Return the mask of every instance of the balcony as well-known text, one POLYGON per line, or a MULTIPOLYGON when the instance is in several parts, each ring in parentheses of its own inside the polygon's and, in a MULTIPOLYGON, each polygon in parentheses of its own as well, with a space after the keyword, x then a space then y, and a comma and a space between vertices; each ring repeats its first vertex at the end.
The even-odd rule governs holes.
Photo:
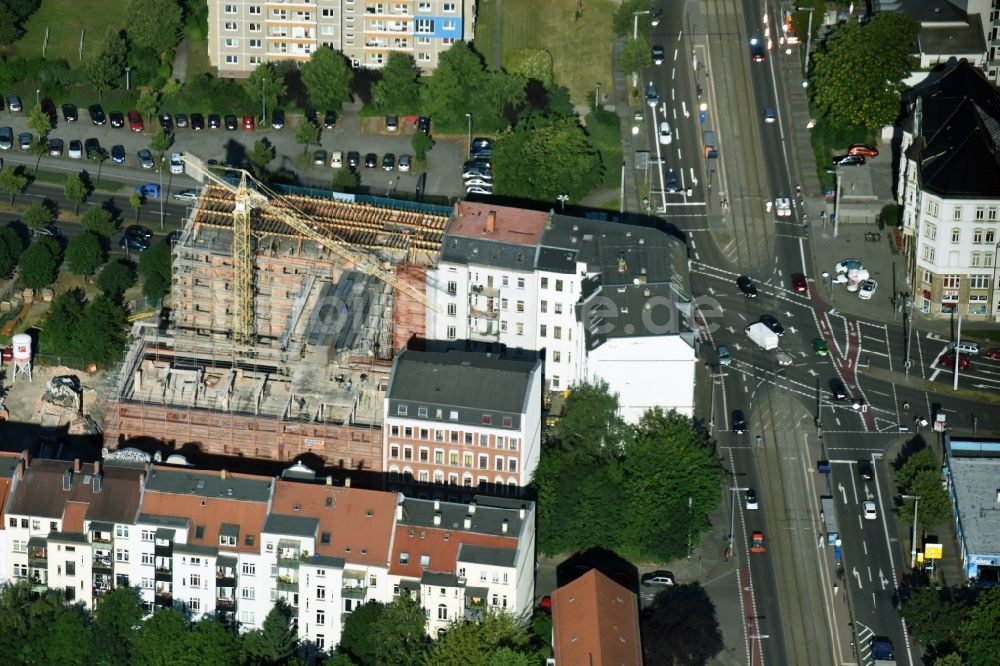
POLYGON ((215 604, 217 612, 235 612, 235 608, 236 604, 235 599, 231 598, 227 598, 225 599, 216 599, 215 604))
POLYGON ((362 600, 366 598, 367 592, 367 586, 363 584, 351 584, 345 580, 341 592, 343 598, 356 599, 362 600))
POLYGON ((28 552, 29 560, 29 564, 34 563, 44 565, 47 561, 47 547, 43 546, 30 546, 28 552))
POLYGON ((93 567, 96 568, 105 569, 109 570, 113 568, 113 561, 110 553, 95 553, 93 559, 93 567))
POLYGON ((297 578, 285 575, 287 576, 278 576, 276 580, 276 586, 279 591, 297 591, 299 588, 299 582, 297 578))
POLYGON ((471 285, 471 292, 474 294, 489 298, 493 298, 498 297, 500 293, 500 289, 481 285, 471 285))
POLYGON ((157 566, 155 569, 155 580, 172 580, 172 570, 169 568, 157 566))

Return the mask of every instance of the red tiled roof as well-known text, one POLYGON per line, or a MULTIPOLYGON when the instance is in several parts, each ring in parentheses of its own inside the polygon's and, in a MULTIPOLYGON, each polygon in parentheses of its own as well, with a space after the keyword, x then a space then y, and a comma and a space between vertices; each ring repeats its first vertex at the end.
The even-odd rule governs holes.
POLYGON ((637 600, 634 594, 595 569, 591 569, 585 574, 555 591, 552 596, 553 618, 553 645, 556 662, 561 666, 639 666, 642 662, 639 633, 637 600))
POLYGON ((470 532, 413 526, 397 525, 393 542, 392 562, 389 570, 390 574, 413 578, 420 578, 425 570, 429 571, 455 573, 458 547, 462 544, 504 548, 517 548, 517 535, 504 537, 470 532), (408 563, 400 564, 399 554, 403 552, 408 553, 408 563), (422 555, 429 555, 429 564, 425 567, 420 565, 422 555))
POLYGON ((90 504, 83 502, 76 502, 70 501, 66 503, 63 516, 63 531, 67 532, 84 533, 84 521, 90 504))
POLYGON ((490 239, 500 242, 533 246, 538 245, 549 214, 542 212, 467 201, 461 201, 455 204, 455 212, 446 231, 448 235, 470 238, 490 239), (494 232, 486 232, 490 214, 494 215, 494 232))
POLYGON ((274 491, 271 510, 275 513, 319 518, 316 550, 319 555, 341 557, 349 562, 384 567, 389 561, 390 543, 397 499, 397 493, 279 480, 274 491), (327 546, 319 543, 323 532, 330 532, 330 542, 327 546), (327 506, 328 497, 333 501, 327 506))
POLYGON ((186 495, 147 490, 143 498, 142 513, 187 518, 191 520, 187 543, 218 548, 220 531, 223 524, 239 524, 239 536, 236 547, 227 546, 225 550, 250 553, 260 553, 260 535, 265 519, 267 507, 265 503, 244 500, 186 495), (205 527, 202 539, 197 538, 197 529, 200 525, 205 527), (255 535, 252 546, 246 544, 246 535, 255 535))

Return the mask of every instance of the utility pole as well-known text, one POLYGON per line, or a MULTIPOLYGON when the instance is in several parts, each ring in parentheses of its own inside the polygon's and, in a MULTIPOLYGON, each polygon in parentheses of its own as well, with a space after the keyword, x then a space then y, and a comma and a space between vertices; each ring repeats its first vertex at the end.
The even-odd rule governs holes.
POLYGON ((954 368, 953 391, 957 391, 958 389, 960 360, 961 358, 959 349, 961 341, 961 332, 962 318, 959 314, 954 353, 954 368))
MULTIPOLYGON (((754 648, 755 644, 755 641, 759 642, 760 640, 770 638, 770 635, 765 635, 756 634, 748 636, 751 642, 751 652, 749 666, 755 666, 755 652, 754 648)), ((761 647, 761 654, 762 652, 762 645, 761 647)))
POLYGON ((833 233, 833 237, 836 238, 838 237, 840 218, 839 213, 841 194, 841 169, 839 164, 835 169, 836 183, 834 220, 833 233))
POLYGON ((800 11, 809 11, 809 16, 807 32, 807 37, 806 52, 804 66, 804 76, 807 77, 808 75, 811 41, 811 28, 812 24, 814 7, 798 7, 800 11))
POLYGON ((737 493, 742 491, 747 492, 748 488, 734 486, 730 488, 732 492, 731 521, 731 528, 729 536, 729 546, 728 550, 731 555, 733 552, 733 540, 734 540, 736 501, 737 493))
POLYGON ((913 531, 911 545, 911 569, 915 567, 917 548, 917 527, 918 507, 921 496, 911 495, 901 495, 901 498, 906 499, 912 499, 915 501, 914 508, 913 531))
POLYGON ((692 553, 692 531, 693 509, 692 511, 693 499, 689 494, 688 500, 689 516, 688 543, 688 550, 687 559, 690 560, 692 553))

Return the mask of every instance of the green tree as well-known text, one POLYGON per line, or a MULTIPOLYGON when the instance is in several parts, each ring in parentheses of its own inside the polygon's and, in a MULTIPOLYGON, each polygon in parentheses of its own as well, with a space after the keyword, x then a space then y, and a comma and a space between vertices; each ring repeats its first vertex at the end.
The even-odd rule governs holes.
POLYGON ((90 150, 87 155, 87 159, 97 164, 98 168, 97 180, 100 181, 100 179, 103 167, 103 163, 108 159, 109 155, 107 150, 99 146, 90 150))
POLYGON ((339 111, 345 101, 350 100, 350 88, 353 78, 353 74, 343 54, 325 46, 314 51, 309 61, 301 65, 301 79, 306 88, 310 102, 314 107, 327 111, 339 111))
POLYGON ((13 229, 9 227, 0 227, 0 278, 9 278, 17 264, 20 257, 25 248, 24 244, 19 234, 13 229))
POLYGON ((248 99, 253 100, 263 100, 265 108, 272 111, 278 107, 278 101, 287 94, 287 88, 283 75, 278 73, 274 63, 260 63, 241 84, 248 99))
POLYGON ((182 10, 180 4, 172 0, 130 0, 125 11, 127 32, 134 46, 150 48, 158 54, 162 54, 176 46, 182 23, 182 10))
POLYGON ((67 177, 64 189, 65 196, 76 205, 76 212, 78 215, 80 205, 85 201, 89 193, 87 187, 79 173, 70 173, 67 177))
POLYGON ((140 211, 143 203, 143 198, 141 194, 137 192, 132 192, 129 197, 129 203, 135 212, 135 222, 138 223, 140 211))
POLYGON ((996 663, 998 654, 1000 654, 1000 632, 996 631, 1000 623, 1000 587, 993 587, 980 594, 961 625, 959 633, 959 650, 962 655, 964 664, 968 666, 991 666, 996 663))
POLYGON ((36 132, 41 137, 45 137, 52 128, 52 120, 48 114, 42 109, 40 104, 36 104, 32 109, 27 120, 27 126, 36 132))
POLYGON ((428 648, 428 642, 426 634, 426 619, 423 609, 410 595, 403 594, 395 597, 393 601, 385 606, 375 631, 375 655, 374 666, 417 666, 422 664, 428 648))
POLYGON ((547 86, 551 85, 553 81, 553 66, 551 53, 543 49, 529 48, 522 48, 509 51, 504 57, 504 70, 510 74, 528 80, 536 80, 547 86))
POLYGON ((645 413, 635 428, 635 435, 624 455, 626 522, 622 529, 622 541, 646 560, 667 561, 689 555, 689 549, 697 546, 700 534, 711 530, 710 516, 721 500, 720 487, 721 469, 712 439, 688 418, 673 411, 665 412, 658 407, 645 413), (662 515, 672 516, 670 521, 663 521, 662 515))
POLYGON ((65 258, 70 271, 78 275, 87 276, 92 275, 105 261, 105 252, 100 238, 92 232, 85 232, 72 238, 66 246, 65 258))
POLYGON ((226 666, 240 663, 240 645, 238 636, 234 631, 215 619, 206 617, 194 624, 187 637, 178 662, 192 666, 226 666))
POLYGON ((295 132, 295 139, 297 143, 304 146, 303 156, 306 154, 310 145, 318 143, 319 135, 319 127, 314 123, 304 118, 296 127, 295 132))
POLYGON ((123 31, 108 26, 103 38, 99 52, 86 63, 84 73, 87 82, 101 94, 111 89, 122 74, 126 63, 127 47, 123 31))
POLYGON ((101 597, 96 606, 91 628, 91 635, 94 654, 100 655, 98 663, 112 665, 131 663, 131 647, 137 635, 143 614, 139 602, 137 588, 116 587, 101 597))
POLYGON ((414 151, 415 159, 419 162, 423 163, 426 159, 426 154, 434 145, 434 140, 427 134, 419 130, 411 136, 411 145, 414 151))
POLYGON ((92 662, 92 656, 89 651, 90 643, 89 628, 85 623, 85 619, 78 607, 65 607, 55 621, 51 629, 44 638, 44 663, 57 664, 68 666, 89 666, 92 662))
POLYGON ((107 264, 98 276, 97 283, 100 289, 114 299, 119 299, 136 281, 136 268, 134 264, 126 259, 119 258, 107 264))
POLYGON ((603 170, 599 154, 593 147, 575 118, 552 118, 534 117, 518 123, 514 130, 498 140, 494 149, 495 189, 498 194, 552 202, 560 195, 567 195, 570 201, 577 201, 601 181, 603 170))
POLYGON ((32 229, 43 229, 49 227, 53 222, 55 218, 52 201, 46 200, 32 203, 25 211, 22 216, 22 219, 27 226, 32 229))
POLYGON ((340 168, 334 174, 332 182, 332 187, 336 190, 349 190, 358 187, 360 180, 358 175, 353 169, 345 168, 340 168))
POLYGON ((50 236, 43 236, 36 239, 21 255, 18 263, 20 270, 21 279, 28 288, 39 290, 54 282, 58 274, 58 270, 62 260, 62 251, 58 242, 50 236))
POLYGON ((904 14, 896 12, 885 12, 877 14, 864 26, 852 21, 839 24, 825 41, 823 47, 814 55, 812 72, 808 73, 813 105, 836 126, 860 125, 875 131, 893 123, 899 112, 900 95, 905 88, 903 81, 917 66, 915 58, 911 55, 919 26, 915 20, 904 14))
POLYGON ((171 280, 171 258, 170 247, 165 241, 154 244, 141 255, 139 263, 139 273, 143 280, 143 294, 151 300, 159 300, 169 292, 171 280))
POLYGON ((22 166, 18 166, 13 168, 6 168, 0 171, 0 188, 7 192, 11 195, 10 202, 13 205, 16 195, 20 193, 27 187, 29 180, 28 176, 25 174, 22 166))
POLYGON ((143 90, 136 102, 136 111, 140 114, 149 122, 157 112, 159 107, 159 96, 156 91, 148 90, 143 90))
POLYGON ((118 226, 117 221, 108 210, 100 206, 92 206, 81 218, 81 223, 85 230, 102 236, 109 237, 117 230, 118 226))
POLYGON ((640 71, 643 69, 652 65, 652 59, 651 48, 645 37, 641 35, 636 39, 629 39, 624 44, 620 58, 620 64, 622 72, 629 74, 640 71))
POLYGON ((971 604, 969 595, 958 589, 947 587, 921 587, 912 592, 899 608, 900 615, 905 619, 915 638, 926 648, 930 648, 937 652, 954 648, 963 619, 968 612, 971 604))
POLYGON ((518 77, 508 75, 502 72, 484 72, 480 78, 480 87, 473 91, 473 119, 476 127, 489 132, 505 130, 509 127, 508 117, 513 115, 515 110, 524 104, 526 81, 518 77))
MULTIPOLYGON (((941 464, 937 456, 930 448, 924 446, 907 456, 897 472, 897 483, 901 493, 919 497, 918 521, 924 530, 936 528, 951 515, 951 502, 946 491, 941 484, 942 479, 941 464)), ((914 501, 903 499, 899 509, 901 519, 907 524, 912 522, 914 505, 914 501)))
POLYGON ((72 348, 77 351, 75 355, 85 363, 94 362, 105 367, 120 361, 128 336, 128 314, 118 302, 104 294, 99 294, 84 308, 83 319, 87 325, 78 327, 73 337, 72 348))
POLYGON ((377 642, 376 629, 379 625, 385 609, 384 604, 376 601, 369 601, 348 615, 341 634, 340 649, 347 653, 356 663, 368 666, 375 663, 377 642))
POLYGON ((517 664, 519 657, 525 657, 531 651, 529 635, 524 625, 516 620, 508 613, 489 612, 480 622, 458 621, 452 624, 445 633, 432 645, 425 662, 426 666, 489 666, 503 649, 503 656, 511 661, 503 661, 502 664, 517 664))
POLYGON ((155 152, 159 153, 160 159, 160 164, 162 169, 162 163, 163 153, 173 144, 173 134, 165 132, 162 127, 158 127, 156 131, 150 140, 150 149, 155 152))
MULTIPOLYGON (((611 22, 615 36, 631 36, 636 28, 636 12, 648 12, 651 8, 650 0, 624 0, 614 14, 611 22)), ((651 26, 651 14, 642 14, 638 17, 638 34, 647 34, 651 26)))
POLYGON ((644 662, 650 664, 705 664, 723 650, 724 645, 713 602, 699 583, 671 587, 657 595, 652 605, 643 611, 640 621, 644 662))
POLYGON ((244 652, 250 664, 281 664, 287 662, 294 652, 297 642, 294 631, 291 626, 291 611, 283 601, 279 600, 272 608, 266 617, 260 629, 250 632, 244 636, 243 643, 244 652))
POLYGON ((465 42, 457 42, 439 56, 439 62, 433 73, 422 87, 424 107, 437 123, 447 126, 457 126, 460 122, 465 123, 465 114, 473 111, 473 97, 485 78, 484 66, 480 56, 465 42))
POLYGON ((391 112, 400 113, 412 111, 420 98, 420 73, 412 56, 403 52, 391 51, 381 72, 381 79, 372 86, 372 108, 381 113, 387 113, 391 112))
POLYGON ((255 166, 259 173, 266 172, 267 165, 275 158, 275 148, 267 138, 255 141, 249 156, 250 162, 255 166))
POLYGON ((187 622, 178 610, 172 608, 160 608, 149 618, 145 620, 133 646, 132 659, 131 663, 140 666, 173 666, 178 663, 178 656, 185 652, 189 635, 187 622))
POLYGON ((953 652, 936 658, 933 662, 934 666, 964 666, 965 664, 960 654, 953 652))
POLYGON ((23 31, 20 27, 18 17, 6 6, 0 3, 0 46, 6 46, 14 44, 23 35, 23 31))
POLYGON ((82 292, 73 290, 58 294, 52 301, 41 332, 39 343, 41 348, 48 354, 75 356, 74 337, 82 322, 83 315, 82 292))
POLYGON ((0 649, 5 663, 16 664, 36 664, 51 663, 46 660, 45 655, 49 635, 63 608, 58 596, 51 594, 36 596, 30 589, 26 582, 3 585, 0 589, 0 649))

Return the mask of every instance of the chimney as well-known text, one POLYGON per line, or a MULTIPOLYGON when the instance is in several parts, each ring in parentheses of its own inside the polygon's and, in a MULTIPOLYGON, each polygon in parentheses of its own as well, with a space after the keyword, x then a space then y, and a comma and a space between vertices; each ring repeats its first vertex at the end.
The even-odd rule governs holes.
POLYGON ((224 468, 220 470, 220 478, 224 480, 228 478, 228 474, 226 468, 225 470, 224 468))
POLYGON ((553 226, 553 220, 555 212, 554 209, 550 209, 546 219, 545 228, 550 230, 553 226))
POLYGON ((399 503, 396 507, 396 521, 401 521, 403 518, 403 505, 399 503))
POLYGON ((17 477, 18 481, 23 480, 25 467, 26 465, 25 460, 20 460, 17 469, 17 477))
POLYGON ((326 485, 328 486, 332 486, 333 484, 333 479, 332 475, 328 475, 326 478, 326 485))
POLYGON ((78 474, 81 470, 81 462, 79 458, 75 458, 77 459, 74 459, 73 472, 78 474))
POLYGON ((93 465, 93 474, 96 476, 101 474, 101 462, 99 461, 95 461, 93 465))
POLYGON ((475 514, 476 510, 476 502, 474 499, 469 505, 468 509, 468 513, 471 515, 475 514))
POLYGON ((72 486, 72 476, 73 474, 71 470, 68 469, 64 471, 63 478, 63 490, 67 491, 71 490, 72 486))
POLYGON ((433 524, 438 527, 441 523, 441 515, 440 511, 436 511, 434 514, 433 519, 433 524))
POLYGON ((103 477, 99 474, 94 475, 92 481, 92 489, 94 493, 100 493, 102 490, 103 481, 103 477))
POLYGON ((625 261, 624 257, 619 257, 618 262, 618 272, 623 273, 626 271, 627 267, 626 261, 625 261))
POLYGON ((351 477, 347 476, 344 481, 344 487, 346 488, 350 488, 351 486, 351 477))
POLYGON ((24 462, 26 468, 30 467, 31 455, 28 449, 24 449, 21 454, 21 458, 24 462))
POLYGON ((526 513, 526 509, 525 505, 521 505, 520 509, 519 510, 519 519, 523 520, 525 517, 526 513))
POLYGON ((486 233, 493 234, 495 231, 496 211, 489 211, 487 215, 486 226, 486 233))
POLYGON ((504 535, 508 532, 509 524, 508 520, 506 518, 502 520, 501 526, 501 530, 504 535))
POLYGON ((467 514, 464 519, 463 524, 464 528, 467 529, 471 529, 472 525, 472 516, 471 514, 467 514))

